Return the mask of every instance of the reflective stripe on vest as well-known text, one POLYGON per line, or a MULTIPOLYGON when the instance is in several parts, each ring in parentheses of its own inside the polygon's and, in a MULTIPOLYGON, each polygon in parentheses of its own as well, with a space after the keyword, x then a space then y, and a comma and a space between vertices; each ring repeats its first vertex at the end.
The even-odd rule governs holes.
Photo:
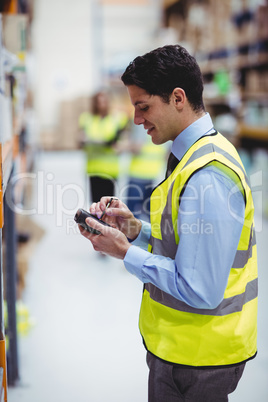
POLYGON ((245 217, 238 247, 230 273, 223 300, 216 309, 200 309, 194 308, 166 293, 151 284, 145 284, 140 315, 140 330, 146 346, 149 351, 162 359, 179 364, 195 366, 217 366, 235 364, 253 357, 256 353, 256 340, 257 298, 258 288, 256 243, 253 216, 254 210, 251 192, 241 161, 234 147, 221 134, 201 138, 188 150, 172 174, 155 189, 151 197, 151 238, 149 251, 174 259, 176 254, 179 241, 179 237, 177 229, 178 219, 179 199, 190 177, 199 169, 210 164, 221 166, 234 182, 234 191, 242 191, 246 202, 245 207, 245 217))

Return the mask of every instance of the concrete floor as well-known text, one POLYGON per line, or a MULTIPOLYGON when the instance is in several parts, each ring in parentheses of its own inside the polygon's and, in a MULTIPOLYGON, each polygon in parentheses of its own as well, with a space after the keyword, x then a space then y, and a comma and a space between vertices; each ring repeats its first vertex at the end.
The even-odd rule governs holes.
MULTIPOLYGON (((36 169, 37 173, 33 206, 39 212, 32 217, 45 231, 45 235, 31 256, 26 289, 23 295, 23 299, 35 321, 35 325, 27 336, 19 338, 19 365, 20 379, 15 387, 9 387, 9 402, 147 402, 147 378, 148 372, 145 361, 145 353, 138 329, 138 318, 142 289, 142 284, 125 270, 122 262, 109 257, 103 258, 94 251, 88 241, 81 236, 73 222, 74 213, 78 207, 86 207, 84 197, 83 154, 76 152, 45 152, 38 155, 36 169)), ((268 274, 266 270, 268 222, 257 216, 259 230, 257 234, 259 261, 259 352, 257 358, 248 363, 243 377, 235 393, 230 396, 230 402, 268 402, 268 349, 267 336, 268 274)))

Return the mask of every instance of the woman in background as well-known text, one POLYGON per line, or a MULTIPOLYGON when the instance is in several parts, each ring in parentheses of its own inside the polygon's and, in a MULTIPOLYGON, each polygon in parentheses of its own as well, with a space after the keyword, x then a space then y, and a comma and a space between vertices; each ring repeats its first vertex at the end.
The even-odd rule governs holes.
POLYGON ((105 91, 99 91, 92 98, 92 103, 91 112, 85 112, 80 115, 79 120, 79 127, 83 130, 85 138, 84 141, 84 146, 87 158, 86 171, 89 178, 91 198, 92 202, 98 202, 103 195, 114 195, 115 189, 115 183, 119 175, 119 158, 116 146, 121 134, 126 128, 128 124, 128 118, 127 114, 120 112, 115 113, 110 110, 109 96, 105 91))

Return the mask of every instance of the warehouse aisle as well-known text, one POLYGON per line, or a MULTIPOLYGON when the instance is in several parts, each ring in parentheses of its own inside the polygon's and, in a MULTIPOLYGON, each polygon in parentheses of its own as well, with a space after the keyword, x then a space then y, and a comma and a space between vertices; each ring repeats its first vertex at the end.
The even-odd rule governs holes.
MULTIPOLYGON (((122 262, 108 257, 104 258, 95 253, 88 241, 81 236, 73 222, 74 211, 84 202, 83 154, 77 150, 72 152, 47 152, 38 154, 36 170, 35 187, 32 207, 38 213, 32 218, 46 231, 44 236, 32 255, 23 299, 35 321, 35 325, 27 336, 19 338, 20 380, 16 387, 10 389, 8 402, 147 402, 147 368, 145 362, 145 353, 138 330, 138 316, 142 290, 142 284, 125 270, 122 262)), ((266 402, 268 398, 268 386, 267 382, 268 366, 267 324, 268 276, 266 268, 268 223, 263 221, 263 230, 257 234, 260 268, 259 357, 249 363, 236 393, 230 397, 230 402, 266 402)))
POLYGON ((114 259, 100 257, 92 248, 89 242, 81 236, 73 219, 74 213, 83 201, 84 184, 83 169, 83 156, 80 152, 40 153, 37 164, 38 186, 36 186, 33 209, 38 209, 39 215, 34 217, 36 222, 45 229, 45 234, 35 251, 31 259, 24 299, 36 324, 28 336, 20 339, 19 347, 20 357, 20 382, 16 388, 9 390, 9 402, 16 402, 85 402, 92 401, 96 402, 111 401, 117 402, 146 401, 147 368, 145 364, 145 354, 137 327, 138 315, 142 289, 142 285, 123 268, 123 263, 114 259))

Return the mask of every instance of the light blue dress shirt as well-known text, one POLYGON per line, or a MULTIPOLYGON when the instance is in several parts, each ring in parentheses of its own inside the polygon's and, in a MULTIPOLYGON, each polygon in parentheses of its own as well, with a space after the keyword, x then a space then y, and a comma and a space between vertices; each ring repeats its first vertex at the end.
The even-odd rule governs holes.
MULTIPOLYGON (((207 166, 194 174, 189 181, 180 202, 178 218, 178 231, 180 239, 175 260, 163 256, 150 254, 147 249, 151 231, 149 222, 142 222, 141 232, 127 252, 124 260, 125 268, 144 283, 150 282, 160 289, 193 307, 212 309, 217 307, 222 300, 241 234, 244 219, 245 207, 244 197, 232 180, 221 171, 213 166, 207 166)), ((210 134, 214 131, 212 121, 208 113, 180 133, 174 141, 171 150, 177 158, 181 159, 185 153, 200 137, 210 134)))

